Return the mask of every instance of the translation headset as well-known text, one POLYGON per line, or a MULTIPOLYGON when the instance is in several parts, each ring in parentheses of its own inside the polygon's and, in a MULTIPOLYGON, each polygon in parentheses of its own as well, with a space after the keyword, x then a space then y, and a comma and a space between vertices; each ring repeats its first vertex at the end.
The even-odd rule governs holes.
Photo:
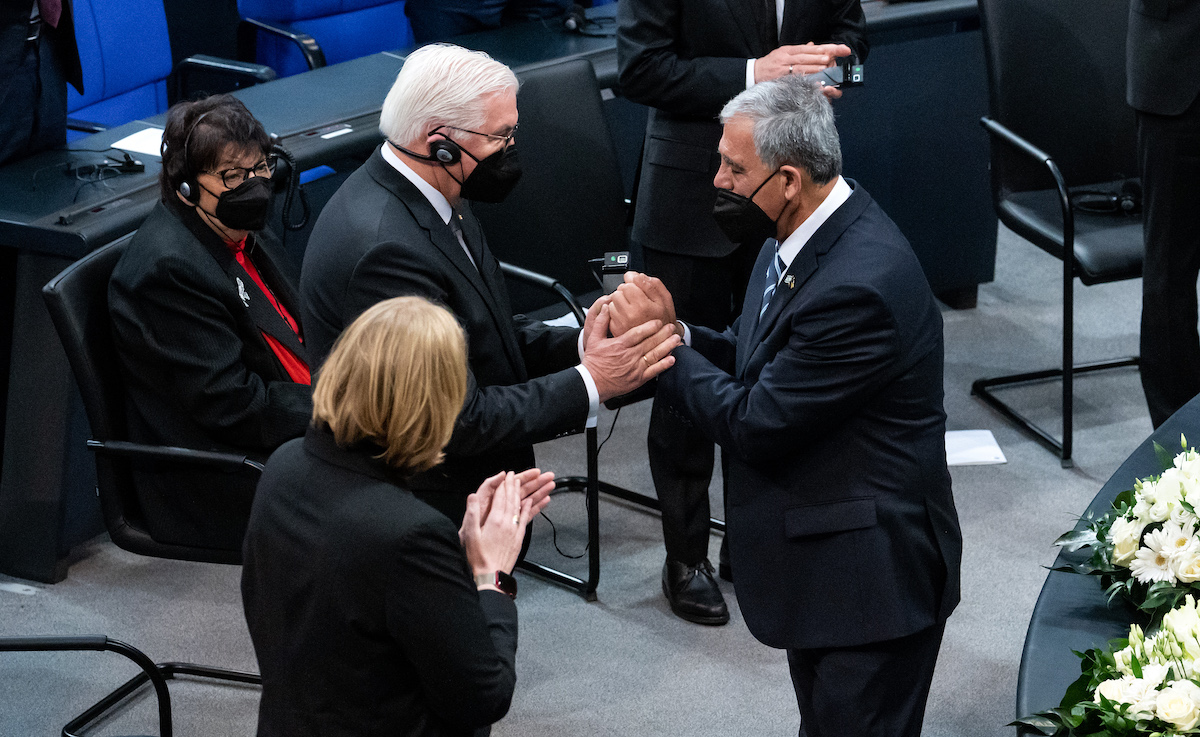
POLYGON ((462 160, 462 148, 455 142, 435 128, 426 135, 432 135, 436 133, 444 137, 430 144, 429 148, 430 154, 421 154, 407 149, 393 142, 391 143, 395 148, 412 157, 421 160, 444 165, 453 165, 462 160))
POLYGON ((1120 191, 1113 191, 1089 189, 1072 192, 1070 199, 1072 206, 1079 211, 1096 214, 1135 215, 1141 211, 1142 199, 1142 189, 1138 180, 1127 180, 1121 186, 1120 191))
MULTIPOLYGON (((176 190, 185 200, 194 205, 199 206, 201 190, 198 183, 194 181, 194 174, 191 170, 191 166, 189 150, 190 140, 195 130, 204 119, 212 110, 203 113, 194 121, 188 130, 183 147, 183 165, 185 169, 185 177, 176 190)), ((283 223, 286 230, 292 231, 302 229, 307 223, 310 213, 304 190, 299 191, 302 215, 298 222, 291 222, 290 214, 298 187, 298 177, 293 175, 290 179, 283 207, 283 223)), ((297 170, 295 160, 287 150, 277 143, 273 144, 272 151, 289 163, 288 172, 294 174, 297 170)), ((272 133, 272 142, 277 139, 272 133)))
POLYGON ((211 111, 206 111, 197 118, 190 127, 184 141, 183 152, 183 165, 185 169, 185 177, 176 190, 184 199, 193 204, 198 204, 200 197, 200 188, 197 183, 191 180, 195 174, 191 171, 189 152, 189 146, 192 135, 200 123, 211 111))

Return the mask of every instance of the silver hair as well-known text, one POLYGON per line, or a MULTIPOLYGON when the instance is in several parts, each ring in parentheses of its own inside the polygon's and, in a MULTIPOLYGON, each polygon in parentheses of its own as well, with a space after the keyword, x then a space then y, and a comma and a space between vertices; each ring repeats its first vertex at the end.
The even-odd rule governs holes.
POLYGON ((771 81, 757 84, 738 94, 725 105, 720 114, 721 123, 726 123, 733 118, 745 118, 752 122, 755 147, 758 156, 772 171, 786 164, 805 169, 816 184, 824 185, 841 174, 842 161, 839 138, 831 105, 816 83, 791 75, 771 81))
POLYGON ((452 44, 429 44, 408 55, 383 104, 378 129, 388 141, 402 145, 424 136, 437 125, 451 125, 463 128, 477 129, 485 123, 484 104, 489 96, 509 89, 516 90, 519 82, 511 69, 482 52, 468 50, 452 44))

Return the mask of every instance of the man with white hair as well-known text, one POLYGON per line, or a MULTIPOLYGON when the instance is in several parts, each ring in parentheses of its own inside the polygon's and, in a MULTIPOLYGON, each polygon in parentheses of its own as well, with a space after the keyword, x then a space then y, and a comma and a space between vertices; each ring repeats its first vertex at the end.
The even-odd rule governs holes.
MULTIPOLYGON (((739 93, 723 108, 715 218, 724 230, 763 243, 738 320, 723 333, 690 324, 674 367, 659 377, 658 398, 722 447, 729 470, 727 517, 739 605, 751 634, 766 645, 786 649, 801 715, 801 734, 810 737, 918 737, 945 621, 958 602, 961 537, 944 450, 943 344, 940 312, 916 258, 903 235, 860 185, 841 177, 840 145, 829 101, 812 83, 786 76, 739 93)), ((631 273, 611 301, 616 331, 652 316, 674 322, 673 300, 657 279, 631 273)))
POLYGON ((408 481, 418 496, 456 520, 462 519, 466 496, 497 471, 526 469, 534 465, 532 444, 594 423, 599 403, 630 391, 672 365, 668 354, 678 341, 669 325, 647 323, 618 338, 608 338, 608 311, 599 305, 590 312, 583 330, 551 327, 512 313, 502 273, 466 201, 500 202, 521 177, 514 140, 518 124, 517 79, 510 69, 483 53, 437 43, 409 54, 383 105, 379 127, 386 140, 342 186, 320 214, 308 244, 301 275, 301 311, 311 366, 322 364, 342 329, 373 304, 396 295, 420 295, 451 309, 468 335, 469 391, 442 464, 408 481))

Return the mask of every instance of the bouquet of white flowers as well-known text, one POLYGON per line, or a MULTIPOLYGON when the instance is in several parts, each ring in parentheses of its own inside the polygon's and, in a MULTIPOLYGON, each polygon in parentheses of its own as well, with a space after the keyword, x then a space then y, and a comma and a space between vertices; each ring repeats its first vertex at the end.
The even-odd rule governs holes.
POLYGON ((1019 719, 1009 725, 1033 728, 1043 734, 1064 737, 1170 737, 1176 735, 1200 734, 1200 619, 1193 596, 1189 594, 1181 606, 1166 613, 1158 630, 1148 638, 1137 624, 1131 626, 1128 640, 1113 640, 1107 650, 1092 649, 1082 654, 1082 676, 1068 688, 1059 708, 1019 719))
POLYGON ((1152 621, 1160 614, 1174 608, 1186 593, 1200 594, 1200 528, 1196 507, 1200 505, 1200 453, 1187 446, 1186 439, 1181 436, 1182 451, 1173 457, 1159 445, 1154 446, 1166 468, 1160 476, 1135 481, 1134 488, 1117 495, 1110 511, 1097 520, 1087 520, 1083 528, 1062 535, 1055 544, 1069 551, 1087 548, 1093 552, 1086 560, 1055 569, 1091 575, 1100 575, 1111 599, 1119 596, 1150 615, 1152 621))

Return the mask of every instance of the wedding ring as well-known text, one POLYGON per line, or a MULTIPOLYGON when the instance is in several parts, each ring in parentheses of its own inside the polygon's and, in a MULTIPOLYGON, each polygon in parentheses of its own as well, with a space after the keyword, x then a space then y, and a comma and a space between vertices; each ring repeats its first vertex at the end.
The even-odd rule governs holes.
POLYGON ((648 367, 652 365, 652 364, 648 357, 648 354, 644 355, 643 355, 642 359, 648 367))
POLYGON ((789 74, 790 76, 793 72, 793 69, 794 65, 789 65, 788 75, 789 74))
POLYGON ((515 515, 514 514, 513 521, 512 519, 514 525, 519 525, 519 523, 520 517, 519 514, 515 515))

